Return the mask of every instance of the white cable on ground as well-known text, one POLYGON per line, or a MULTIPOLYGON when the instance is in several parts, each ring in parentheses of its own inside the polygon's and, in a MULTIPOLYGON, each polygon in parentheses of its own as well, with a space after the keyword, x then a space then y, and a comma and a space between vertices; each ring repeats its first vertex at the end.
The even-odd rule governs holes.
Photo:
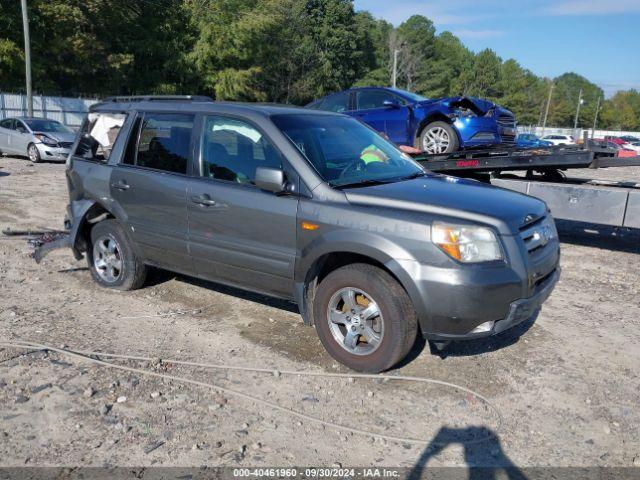
MULTIPOLYGON (((438 443, 422 439, 395 436, 377 433, 324 420, 280 405, 276 403, 235 390, 213 384, 167 374, 155 372, 108 362, 92 357, 96 356, 128 360, 152 362, 156 359, 147 357, 84 351, 75 351, 27 341, 9 341, 0 339, 0 347, 19 349, 38 350, 48 350, 111 368, 204 387, 216 390, 232 396, 236 396, 287 414, 293 416, 331 428, 384 440, 396 442, 420 445, 438 445, 438 443)), ((352 374, 280 370, 261 368, 200 363, 187 361, 166 359, 162 362, 196 367, 216 369, 275 374, 320 377, 378 379, 434 384, 449 387, 470 394, 483 402, 496 413, 498 420, 496 434, 490 434, 482 438, 465 441, 460 439, 460 444, 473 444, 483 442, 492 438, 501 430, 503 420, 500 411, 485 397, 468 388, 444 381, 420 377, 382 374, 352 374)))

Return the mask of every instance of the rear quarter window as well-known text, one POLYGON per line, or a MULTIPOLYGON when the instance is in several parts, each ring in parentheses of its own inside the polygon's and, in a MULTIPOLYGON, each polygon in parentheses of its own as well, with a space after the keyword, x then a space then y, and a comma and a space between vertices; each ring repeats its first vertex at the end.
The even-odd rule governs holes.
POLYGON ((120 113, 89 113, 80 131, 80 138, 73 156, 88 160, 106 162, 110 157, 113 146, 121 131, 126 118, 126 114, 120 113))

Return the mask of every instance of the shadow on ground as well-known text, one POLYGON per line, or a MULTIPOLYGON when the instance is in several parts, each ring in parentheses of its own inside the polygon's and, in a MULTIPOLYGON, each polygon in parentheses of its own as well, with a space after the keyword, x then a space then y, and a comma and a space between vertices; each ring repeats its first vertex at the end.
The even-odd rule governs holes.
POLYGON ((183 283, 196 286, 227 295, 233 296, 241 299, 294 313, 298 313, 298 309, 296 305, 289 301, 272 297, 233 287, 228 286, 213 282, 179 274, 164 270, 153 268, 150 270, 145 283, 145 287, 155 286, 170 281, 168 280, 177 279, 183 283))
POLYGON ((452 474, 452 478, 467 478, 471 480, 487 480, 498 479, 523 480, 527 478, 504 452, 498 435, 492 430, 483 426, 474 426, 465 428, 456 428, 442 427, 421 454, 419 458, 406 477, 409 480, 418 480, 423 478, 448 478, 447 473, 452 474), (459 475, 460 471, 442 471, 435 477, 427 470, 429 461, 449 446, 458 444, 464 448, 464 457, 467 467, 468 473, 465 477, 459 475))
POLYGON ((621 227, 613 227, 587 223, 562 220, 556 220, 561 242, 584 246, 631 253, 636 253, 640 254, 640 230, 621 227))

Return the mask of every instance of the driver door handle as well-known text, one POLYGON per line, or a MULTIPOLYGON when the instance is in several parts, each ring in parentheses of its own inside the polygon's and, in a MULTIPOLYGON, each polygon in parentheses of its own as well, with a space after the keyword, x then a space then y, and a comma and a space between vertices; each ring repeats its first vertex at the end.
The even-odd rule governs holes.
POLYGON ((201 194, 203 195, 193 196, 191 197, 191 201, 196 204, 207 207, 209 206, 213 206, 217 205, 217 202, 209 197, 209 195, 205 194, 201 194))
POLYGON ((111 184, 112 187, 117 189, 120 190, 127 190, 131 187, 130 186, 125 180, 119 180, 118 182, 114 183, 111 184))

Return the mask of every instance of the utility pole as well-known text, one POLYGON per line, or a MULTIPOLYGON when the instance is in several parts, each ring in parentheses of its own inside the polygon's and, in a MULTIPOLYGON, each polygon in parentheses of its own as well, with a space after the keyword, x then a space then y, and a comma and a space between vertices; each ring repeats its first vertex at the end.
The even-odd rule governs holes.
POLYGON ((597 125, 597 120, 600 106, 601 98, 602 97, 598 97, 594 116, 594 120, 591 137, 593 139, 595 134, 595 130, 597 125))
POLYGON ((545 112, 543 124, 542 129, 542 135, 540 136, 544 136, 545 132, 548 115, 549 110, 552 97, 552 93, 554 88, 554 83, 551 83, 545 112))
POLYGON ((394 48, 393 57, 393 64, 392 83, 392 87, 396 89, 397 75, 397 68, 399 49, 395 48, 394 48))
POLYGON ((581 105, 583 101, 582 98, 582 88, 581 90, 580 88, 578 101, 577 108, 574 125, 574 130, 576 130, 578 125, 579 114, 581 105))
POLYGON ((32 86, 31 63, 30 41, 28 17, 27 6, 26 0, 21 0, 22 14, 24 37, 26 82, 27 104, 28 116, 33 116, 33 97, 32 86))

